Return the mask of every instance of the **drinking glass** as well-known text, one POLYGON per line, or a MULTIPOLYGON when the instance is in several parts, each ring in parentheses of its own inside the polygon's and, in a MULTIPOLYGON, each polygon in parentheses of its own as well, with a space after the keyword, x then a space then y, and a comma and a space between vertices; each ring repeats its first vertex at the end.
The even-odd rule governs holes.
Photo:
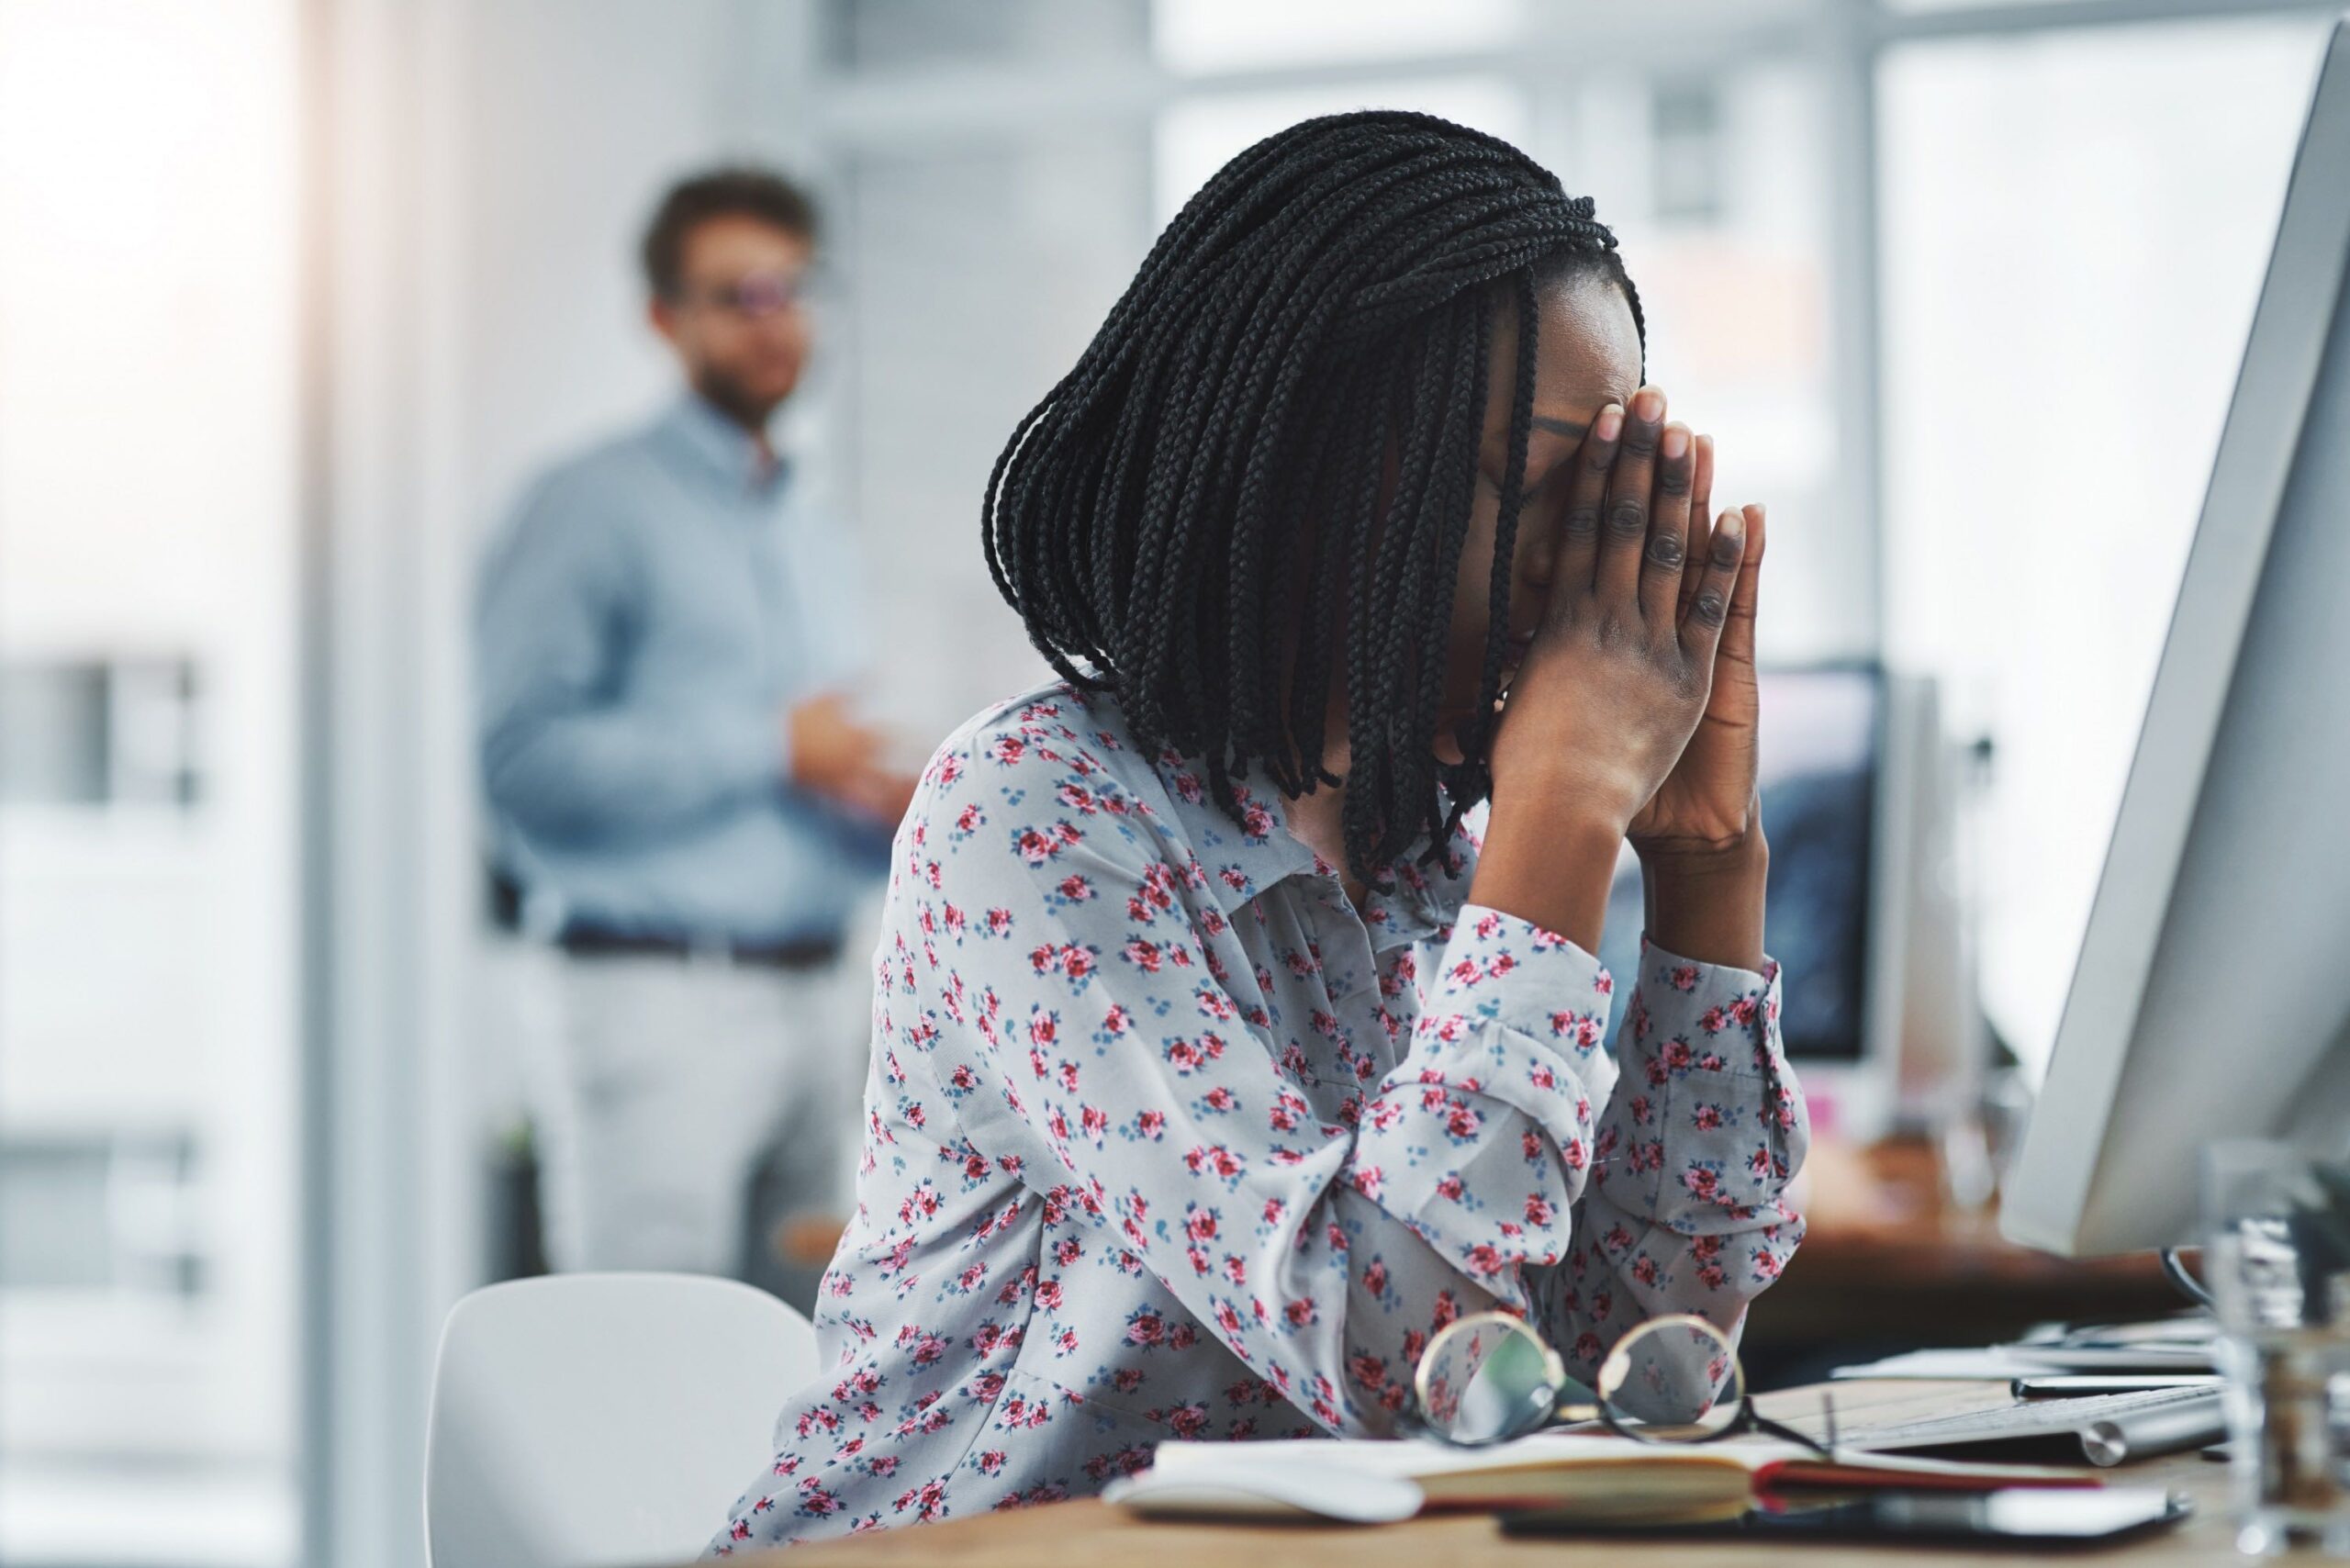
POLYGON ((2350 1167, 2324 1164, 2279 1143, 2249 1140, 2215 1143, 2204 1161, 2205 1274, 2220 1331, 2216 1352, 2224 1379, 2238 1547, 2246 1553, 2266 1554, 2298 1546, 2350 1558, 2350 1167))

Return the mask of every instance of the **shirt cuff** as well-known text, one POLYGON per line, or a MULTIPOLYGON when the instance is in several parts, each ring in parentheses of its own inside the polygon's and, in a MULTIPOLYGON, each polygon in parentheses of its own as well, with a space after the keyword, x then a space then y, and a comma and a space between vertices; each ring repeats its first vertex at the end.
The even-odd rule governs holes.
POLYGON ((1427 989, 1424 1011, 1428 1015, 1460 1015, 1495 1022, 1517 1033, 1558 1046, 1578 1063, 1589 1058, 1606 1038, 1614 987, 1613 978, 1596 958, 1565 937, 1521 918, 1472 903, 1462 906, 1438 969, 1427 989))
POLYGON ((1602 1051, 1612 983, 1595 958, 1553 932, 1489 908, 1464 906, 1437 969, 1422 980, 1423 1008, 1411 1053, 1383 1085, 1378 1104, 1365 1116, 1357 1145, 1357 1185, 1368 1177, 1378 1188, 1365 1190, 1438 1253, 1507 1299, 1517 1300, 1514 1264, 1553 1262, 1564 1254, 1571 1235, 1571 1211, 1591 1161, 1595 1108, 1604 1099, 1614 1071, 1602 1051))
POLYGON ((1671 1072, 1744 1073, 1787 1080, 1790 1076, 1776 1025, 1781 1005, 1780 966, 1766 956, 1761 970, 1700 962, 1666 949, 1642 935, 1639 977, 1617 1050, 1628 1065, 1637 1057, 1654 1057, 1671 1072))
POLYGON ((1761 971, 1695 961, 1643 939, 1639 976, 1616 1049, 1621 1075, 1606 1125, 1597 1137, 1592 1182, 1609 1203, 1688 1235, 1716 1225, 1718 1216, 1750 1215, 1778 1205, 1807 1137, 1799 1085, 1785 1057, 1777 1023, 1780 1006, 1779 967, 1767 958, 1761 971))

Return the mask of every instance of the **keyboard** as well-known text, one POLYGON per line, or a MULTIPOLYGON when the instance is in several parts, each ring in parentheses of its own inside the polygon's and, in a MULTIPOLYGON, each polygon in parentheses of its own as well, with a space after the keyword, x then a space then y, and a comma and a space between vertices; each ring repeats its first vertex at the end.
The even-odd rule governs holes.
POLYGON ((2053 1438, 2086 1433, 2101 1423, 2111 1423, 2127 1436, 2138 1431, 2162 1434, 2164 1449, 2141 1451, 2164 1451, 2187 1443, 2186 1434, 2207 1427, 2215 1441, 2224 1423, 2221 1392, 2216 1386, 2201 1385, 2080 1396, 2031 1399, 1992 1410, 1954 1414, 1840 1433, 1840 1441, 1863 1451, 1890 1451, 2053 1438))

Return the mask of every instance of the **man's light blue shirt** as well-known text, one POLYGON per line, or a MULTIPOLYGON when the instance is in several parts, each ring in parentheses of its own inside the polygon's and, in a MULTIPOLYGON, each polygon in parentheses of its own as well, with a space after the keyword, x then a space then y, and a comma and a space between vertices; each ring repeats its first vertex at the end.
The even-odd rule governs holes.
POLYGON ((478 755, 501 863, 524 887, 527 923, 719 942, 778 942, 837 935, 859 881, 883 862, 887 834, 789 784, 784 712, 794 702, 845 683, 863 664, 862 606, 853 553, 836 522, 800 504, 788 469, 767 461, 750 435, 699 398, 688 398, 655 423, 560 465, 532 487, 487 563, 477 605, 478 755))

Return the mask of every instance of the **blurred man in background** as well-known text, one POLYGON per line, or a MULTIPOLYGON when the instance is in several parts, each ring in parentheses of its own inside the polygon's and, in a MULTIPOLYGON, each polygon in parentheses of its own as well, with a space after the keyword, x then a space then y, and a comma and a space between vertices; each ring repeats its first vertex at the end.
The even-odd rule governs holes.
POLYGON ((859 885, 878 870, 912 781, 882 763, 882 735, 854 718, 848 691, 864 656, 853 555, 838 522, 809 506, 768 430, 799 382, 811 339, 807 300, 818 228, 809 198, 770 173, 729 168, 683 181, 666 196, 643 241, 652 324, 675 353, 687 389, 655 421, 557 465, 531 488, 487 564, 476 610, 480 759, 500 871, 520 888, 523 924, 559 946, 560 1037, 530 1075, 549 1259, 555 1267, 739 1272, 746 1266, 746 1194, 765 1154, 792 1204, 822 1212, 843 1197, 867 1026, 844 979, 862 979, 863 955, 838 965, 859 885))

